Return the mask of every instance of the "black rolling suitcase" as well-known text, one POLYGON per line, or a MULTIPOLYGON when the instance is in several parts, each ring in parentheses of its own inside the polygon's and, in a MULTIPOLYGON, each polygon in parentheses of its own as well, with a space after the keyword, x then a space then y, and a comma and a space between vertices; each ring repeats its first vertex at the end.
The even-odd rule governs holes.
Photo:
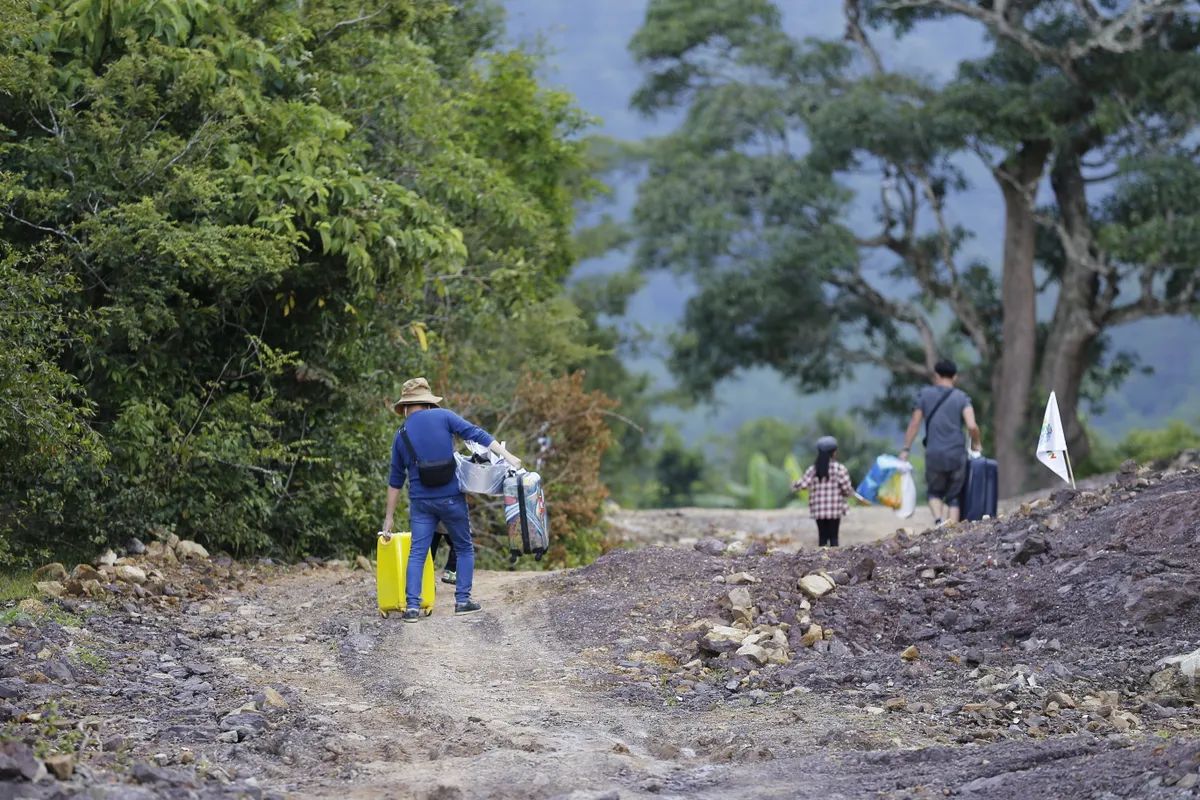
POLYGON ((998 502, 998 466, 996 460, 984 458, 968 459, 966 478, 960 500, 961 519, 966 520, 980 520, 985 516, 996 517, 998 502))

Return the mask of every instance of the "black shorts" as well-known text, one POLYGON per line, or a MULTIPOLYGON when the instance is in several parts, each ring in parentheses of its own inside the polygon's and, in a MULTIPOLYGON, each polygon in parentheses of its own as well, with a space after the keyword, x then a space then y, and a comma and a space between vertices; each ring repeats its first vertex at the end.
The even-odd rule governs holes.
POLYGON ((965 482, 967 466, 965 462, 961 465, 950 470, 940 470, 926 469, 927 496, 931 499, 943 500, 949 507, 958 507, 965 482))

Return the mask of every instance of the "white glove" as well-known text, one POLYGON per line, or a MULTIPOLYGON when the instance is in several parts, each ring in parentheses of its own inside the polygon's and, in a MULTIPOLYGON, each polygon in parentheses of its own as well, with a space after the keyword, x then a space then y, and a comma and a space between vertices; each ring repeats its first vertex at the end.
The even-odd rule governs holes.
POLYGON ((969 459, 973 459, 972 460, 980 458, 982 455, 982 451, 976 450, 968 450, 969 459))

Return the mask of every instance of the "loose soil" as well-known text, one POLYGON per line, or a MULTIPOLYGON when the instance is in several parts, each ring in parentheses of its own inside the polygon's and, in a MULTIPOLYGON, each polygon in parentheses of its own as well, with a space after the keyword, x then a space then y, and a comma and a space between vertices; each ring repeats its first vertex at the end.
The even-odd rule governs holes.
POLYGON ((456 619, 449 587, 442 587, 435 615, 411 626, 375 612, 373 574, 341 564, 235 564, 219 559, 161 568, 175 597, 147 595, 119 582, 110 598, 29 601, 0 615, 0 800, 8 798, 650 798, 1175 798, 1200 796, 1200 723, 1195 686, 1163 659, 1200 648, 1200 470, 1169 474, 1129 472, 1092 491, 1064 492, 995 521, 924 531, 884 510, 857 510, 839 551, 815 552, 803 515, 618 514, 626 542, 656 546, 622 547, 582 570, 478 574, 475 592, 485 611, 456 619), (713 639, 712 626, 780 634, 788 642, 786 663, 765 663, 713 639), (797 581, 816 572, 837 587, 817 599, 803 595, 797 581), (75 762, 68 781, 44 773, 56 751, 75 762), (753 605, 740 611, 728 598, 741 588, 753 605))

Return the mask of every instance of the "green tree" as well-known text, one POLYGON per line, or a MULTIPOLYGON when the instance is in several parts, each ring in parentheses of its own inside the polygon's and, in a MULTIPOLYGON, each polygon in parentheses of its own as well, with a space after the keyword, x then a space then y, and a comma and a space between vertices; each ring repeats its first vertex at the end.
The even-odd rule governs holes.
POLYGON ((732 480, 742 483, 749 483, 748 473, 750 460, 760 453, 770 465, 781 465, 790 456, 799 456, 799 446, 805 432, 803 428, 774 417, 765 417, 748 420, 739 427, 732 437, 722 437, 717 440, 718 444, 714 451, 723 468, 732 480))
POLYGON ((0 296, 0 372, 0 565, 31 554, 45 555, 54 543, 28 530, 29 516, 46 510, 36 502, 17 502, 20 491, 34 476, 41 480, 54 480, 54 476, 71 472, 73 463, 95 471, 101 468, 107 455, 99 438, 87 423, 94 410, 75 378, 59 369, 57 361, 76 335, 82 317, 64 309, 64 300, 80 288, 61 257, 44 249, 23 255, 0 249, 0 283, 6 290, 0 296))
POLYGON ((642 269, 673 269, 693 275, 700 290, 687 309, 671 365, 688 386, 701 393, 744 366, 770 365, 809 390, 828 387, 865 362, 892 373, 882 411, 906 414, 913 386, 928 380, 939 354, 969 365, 963 376, 1005 470, 1002 483, 1010 494, 1026 481, 1030 459, 1023 450, 1032 398, 1054 388, 1079 450, 1078 401, 1082 395, 1111 386, 1130 370, 1129 358, 1104 361, 1105 329, 1148 315, 1188 313, 1200 303, 1195 262, 1184 254, 1197 208, 1188 190, 1198 171, 1184 143, 1196 126, 1194 19, 1176 14, 1084 16, 1091 4, 1012 3, 1002 18, 990 2, 846 2, 847 41, 796 41, 784 33, 776 3, 654 0, 630 47, 647 74, 633 104, 648 114, 684 108, 684 121, 654 147, 634 218, 642 269), (961 64, 958 78, 943 87, 887 68, 868 35, 886 25, 901 34, 938 15, 979 20, 993 33, 993 49, 983 60, 961 64), (993 173, 1006 199, 1005 247, 998 278, 988 265, 964 260, 961 247, 972 232, 954 221, 949 204, 966 183, 956 157, 977 154, 993 173), (1034 267, 1039 224, 1057 233, 1064 257, 1048 261, 1047 289, 1058 291, 1054 320, 1041 328, 1036 324, 1034 267), (846 223, 854 194, 843 180, 847 172, 879 180, 876 226, 863 231, 846 223), (1084 156, 1091 154, 1119 169, 1111 200, 1089 204, 1084 156), (1057 200, 1052 210, 1038 208, 1035 190, 1048 165, 1057 200), (1145 294, 1129 304, 1115 301, 1123 288, 1140 279, 1145 294), (1080 216, 1073 235, 1068 216, 1080 216))
POLYGON ((663 432, 663 439, 657 454, 654 473, 654 484, 657 496, 656 501, 646 504, 651 507, 674 508, 693 505, 697 494, 702 492, 707 484, 708 466, 703 452, 698 448, 688 446, 675 428, 666 425, 663 432))
POLYGON ((1111 443, 1099 437, 1091 455, 1077 467, 1077 475, 1082 476, 1115 473, 1124 461, 1132 459, 1140 464, 1171 459, 1184 450, 1200 449, 1200 425, 1191 425, 1175 419, 1162 429, 1152 430, 1132 430, 1118 442, 1111 443))
POLYGON ((638 339, 625 334, 612 320, 625 316, 628 298, 644 283, 642 277, 634 273, 621 273, 615 275, 588 279, 574 283, 569 293, 585 322, 584 340, 595 349, 586 358, 570 366, 585 371, 588 390, 598 390, 619 401, 620 405, 609 414, 609 423, 614 439, 603 458, 602 475, 615 500, 622 505, 639 506, 647 499, 643 490, 654 469, 654 440, 659 430, 651 415, 658 402, 648 375, 632 371, 626 366, 625 357, 637 351, 638 339))
POLYGON ((19 491, 48 499, 40 522, 79 542, 120 539, 158 525, 235 552, 272 549, 299 553, 362 548, 377 527, 394 419, 383 402, 410 375, 425 372, 444 389, 511 393, 523 365, 560 371, 590 353, 578 309, 561 295, 574 256, 570 245, 575 203, 595 191, 578 134, 589 122, 565 94, 541 86, 529 55, 492 49, 499 33, 494 9, 483 3, 314 0, 300 4, 221 0, 67 0, 37 4, 36 36, 4 38, 0 51, 25 76, 0 110, 0 237, 21 258, 50 246, 60 250, 79 289, 61 300, 63 309, 90 321, 61 357, 96 409, 94 424, 113 456, 98 476, 82 464, 53 483, 29 478, 19 491))
MULTIPOLYGON (((0 30, 10 37, 20 37, 28 35, 32 29, 32 18, 26 6, 16 0, 0 0, 0 30)), ((19 76, 17 59, 8 54, 0 55, 0 94, 7 94, 16 83, 19 76)))

